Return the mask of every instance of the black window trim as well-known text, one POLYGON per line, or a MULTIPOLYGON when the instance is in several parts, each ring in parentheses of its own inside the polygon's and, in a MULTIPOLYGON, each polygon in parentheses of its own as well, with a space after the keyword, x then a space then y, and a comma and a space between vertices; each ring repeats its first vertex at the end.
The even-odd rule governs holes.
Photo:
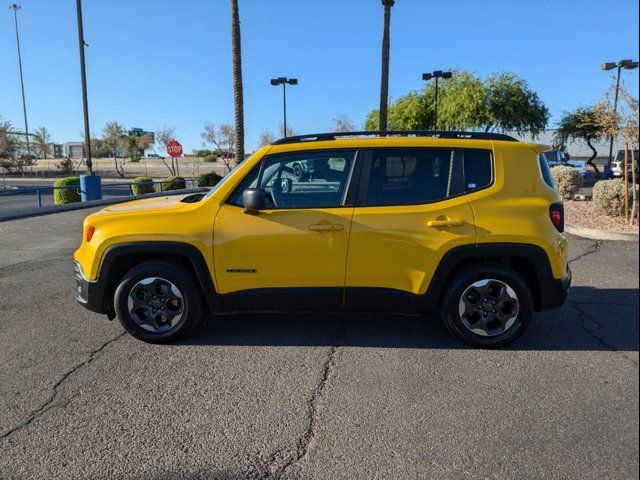
POLYGON ((354 208, 355 202, 356 192, 360 183, 360 177, 362 169, 364 154, 364 148, 333 148, 306 150, 299 150, 275 153, 270 155, 266 155, 260 160, 259 164, 250 169, 248 173, 236 184, 236 186, 226 198, 224 204, 233 206, 243 208, 243 205, 239 205, 230 201, 243 181, 253 172, 256 167, 259 168, 258 179, 258 185, 261 183, 264 167, 269 158, 285 155, 290 155, 308 153, 320 153, 327 152, 348 151, 355 152, 354 161, 351 170, 346 192, 344 196, 342 205, 328 206, 310 206, 279 208, 268 208, 263 210, 266 212, 271 212, 291 210, 310 210, 334 208, 354 208))
POLYGON ((481 191, 489 188, 493 186, 495 182, 495 157, 493 149, 487 148, 470 148, 441 146, 435 147, 409 147, 396 146, 392 147, 385 147, 367 148, 364 154, 364 160, 360 177, 360 183, 356 197, 355 206, 368 208, 414 206, 428 205, 445 201, 481 191), (459 194, 440 199, 427 202, 418 202, 394 204, 372 205, 367 205, 367 198, 370 176, 373 165, 373 159, 374 151, 380 151, 383 150, 453 150, 455 159, 462 161, 463 191, 459 194), (466 189, 466 178, 464 178, 464 150, 478 150, 490 152, 491 162, 491 179, 490 183, 483 187, 470 190, 466 189))

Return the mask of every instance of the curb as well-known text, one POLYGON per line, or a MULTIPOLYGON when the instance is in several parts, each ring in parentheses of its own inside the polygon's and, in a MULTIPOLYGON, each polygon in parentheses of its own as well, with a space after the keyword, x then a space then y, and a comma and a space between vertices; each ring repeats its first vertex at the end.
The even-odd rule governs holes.
POLYGON ((639 234, 631 232, 611 231, 595 229, 592 229, 573 224, 567 222, 565 225, 565 232, 574 235, 586 238, 598 240, 620 241, 637 242, 639 241, 639 234))
POLYGON ((2 215, 0 215, 0 222, 15 220, 45 215, 90 208, 128 202, 135 200, 148 198, 163 197, 175 195, 182 195, 205 192, 210 188, 202 187, 197 187, 188 189, 174 190, 170 191, 128 196, 74 203, 62 205, 56 205, 37 208, 33 208, 2 215))

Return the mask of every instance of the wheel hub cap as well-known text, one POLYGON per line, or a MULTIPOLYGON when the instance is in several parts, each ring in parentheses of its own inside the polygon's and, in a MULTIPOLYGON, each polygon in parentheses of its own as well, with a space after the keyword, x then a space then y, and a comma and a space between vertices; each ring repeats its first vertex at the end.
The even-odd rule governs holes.
POLYGON ((179 289, 171 282, 165 279, 157 277, 148 277, 136 283, 130 291, 127 303, 129 313, 137 325, 146 330, 156 333, 164 332, 173 328, 181 321, 184 315, 184 298, 179 289))
POLYGON ((465 327, 475 334, 488 337, 496 336, 502 334, 511 328, 517 319, 519 310, 519 303, 518 298, 513 289, 503 281, 495 279, 484 279, 476 282, 465 289, 459 301, 459 313, 465 327))

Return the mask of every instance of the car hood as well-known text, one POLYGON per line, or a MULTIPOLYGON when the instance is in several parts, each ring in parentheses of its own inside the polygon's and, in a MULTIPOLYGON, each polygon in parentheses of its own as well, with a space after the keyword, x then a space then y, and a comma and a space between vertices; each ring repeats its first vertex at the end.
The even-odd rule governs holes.
POLYGON ((148 198, 112 205, 99 211, 96 215, 122 214, 125 213, 138 213, 152 211, 166 211, 180 209, 185 207, 190 204, 181 202, 187 195, 173 195, 171 196, 148 198))

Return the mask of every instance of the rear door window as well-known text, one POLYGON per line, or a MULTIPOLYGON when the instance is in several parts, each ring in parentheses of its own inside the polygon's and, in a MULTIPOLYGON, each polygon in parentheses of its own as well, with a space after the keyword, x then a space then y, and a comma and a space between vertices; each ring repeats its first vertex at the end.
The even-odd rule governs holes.
POLYGON ((373 151, 372 159, 365 204, 371 206, 383 206, 423 204, 435 202, 463 193, 461 162, 460 156, 455 154, 455 149, 382 149, 373 151))

